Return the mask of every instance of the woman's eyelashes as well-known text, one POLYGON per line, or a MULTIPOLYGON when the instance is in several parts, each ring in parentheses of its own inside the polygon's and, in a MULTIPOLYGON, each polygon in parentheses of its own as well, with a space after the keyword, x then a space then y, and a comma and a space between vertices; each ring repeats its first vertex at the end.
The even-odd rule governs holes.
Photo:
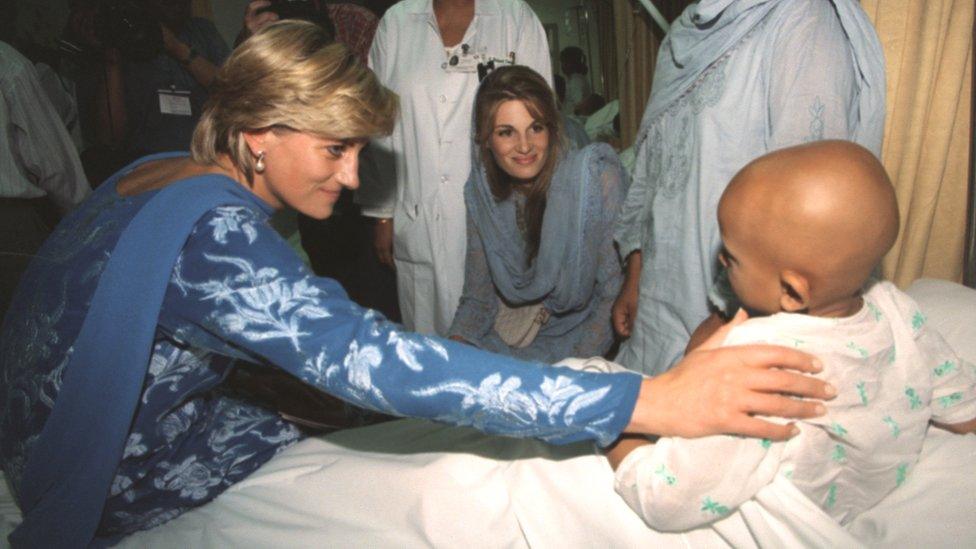
MULTIPOLYGON (((507 127, 496 130, 495 135, 502 138, 507 138, 513 136, 515 132, 513 128, 509 127, 507 127)), ((547 129, 546 125, 539 123, 537 123, 532 125, 528 128, 527 133, 538 134, 544 133, 547 129)))
POLYGON ((348 146, 344 144, 338 144, 336 145, 330 145, 326 147, 327 152, 335 159, 340 159, 347 150, 348 146))

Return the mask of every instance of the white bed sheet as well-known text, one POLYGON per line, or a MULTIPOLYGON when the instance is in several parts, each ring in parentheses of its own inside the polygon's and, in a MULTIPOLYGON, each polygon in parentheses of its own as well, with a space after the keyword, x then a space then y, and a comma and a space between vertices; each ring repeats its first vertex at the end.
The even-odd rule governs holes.
MULTIPOLYGON (((612 490, 612 473, 605 460, 585 444, 554 448, 538 442, 486 436, 469 429, 450 428, 418 420, 404 420, 308 440, 292 447, 214 501, 156 529, 125 539, 122 547, 310 547, 335 546, 402 547, 623 547, 642 545, 657 547, 789 547, 800 546, 955 547, 976 545, 976 435, 956 436, 932 428, 913 476, 878 506, 858 518, 844 531, 787 482, 771 485, 731 516, 712 527, 681 534, 663 534, 649 530, 612 490), (787 504, 809 506, 801 517, 777 512, 787 504)), ((976 358, 976 292, 948 283, 924 282, 917 298, 930 318, 949 317, 955 320, 936 325, 968 361, 976 358)), ((4 485, 0 487, 0 547, 19 518, 4 485)))
POLYGON ((612 490, 612 473, 605 460, 584 446, 553 448, 534 442, 508 440, 410 419, 305 441, 289 450, 213 502, 156 529, 127 538, 123 547, 307 547, 324 546, 412 547, 729 547, 854 547, 858 546, 935 547, 973 546, 976 539, 976 439, 934 431, 925 444, 922 460, 910 479, 878 507, 858 518, 845 532, 789 484, 767 486, 757 499, 714 527, 683 534, 661 534, 648 529, 612 490), (782 500, 809 507, 802 517, 779 515, 782 500))

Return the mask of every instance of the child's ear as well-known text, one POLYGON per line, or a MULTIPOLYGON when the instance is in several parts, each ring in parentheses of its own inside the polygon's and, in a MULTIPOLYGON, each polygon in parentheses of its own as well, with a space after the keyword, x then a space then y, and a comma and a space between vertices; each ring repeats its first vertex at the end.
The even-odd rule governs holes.
POLYGON ((809 281, 806 276, 792 270, 785 270, 780 273, 780 284, 781 288, 780 299, 780 309, 784 312, 794 313, 804 311, 809 307, 810 301, 810 290, 809 281))

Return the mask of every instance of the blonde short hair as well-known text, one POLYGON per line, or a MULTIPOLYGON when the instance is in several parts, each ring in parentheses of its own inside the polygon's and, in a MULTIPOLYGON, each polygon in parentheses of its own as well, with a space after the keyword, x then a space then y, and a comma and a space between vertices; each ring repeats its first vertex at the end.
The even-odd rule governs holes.
POLYGON ((193 134, 191 152, 194 161, 214 165, 221 154, 226 154, 251 183, 253 179, 253 159, 241 132, 275 128, 286 128, 337 140, 362 139, 391 133, 398 107, 397 96, 379 83, 373 72, 366 67, 344 46, 333 42, 317 25, 305 21, 285 20, 268 26, 241 44, 220 68, 210 89, 210 96, 193 134))

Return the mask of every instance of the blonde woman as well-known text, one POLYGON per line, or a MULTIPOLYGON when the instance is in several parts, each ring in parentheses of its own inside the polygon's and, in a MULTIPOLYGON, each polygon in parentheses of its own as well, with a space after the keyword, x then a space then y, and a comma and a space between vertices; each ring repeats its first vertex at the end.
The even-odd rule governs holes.
POLYGON ((211 99, 194 134, 191 155, 175 153, 145 157, 113 176, 63 221, 29 267, 0 332, 0 460, 25 519, 9 539, 14 546, 55 547, 110 543, 131 532, 156 526, 210 500, 303 436, 299 429, 272 411, 227 393, 221 383, 239 364, 281 369, 313 387, 362 406, 394 415, 425 417, 511 435, 532 436, 559 442, 591 438, 607 445, 624 430, 692 435, 735 430, 782 438, 789 428, 758 423, 747 414, 811 415, 814 405, 774 396, 757 407, 744 402, 700 413, 687 407, 694 402, 727 402, 760 379, 767 389, 823 397, 822 383, 765 369, 775 362, 810 372, 810 356, 766 349, 696 353, 671 376, 648 381, 631 374, 547 373, 547 369, 451 342, 411 334, 349 301, 337 282, 313 276, 266 221, 275 209, 289 207, 316 218, 327 218, 342 187, 357 187, 358 154, 369 137, 390 132, 397 99, 341 45, 333 45, 313 23, 287 21, 268 26, 236 50, 216 76, 211 99), (752 382, 688 384, 681 372, 705 366, 709 373, 752 382))

